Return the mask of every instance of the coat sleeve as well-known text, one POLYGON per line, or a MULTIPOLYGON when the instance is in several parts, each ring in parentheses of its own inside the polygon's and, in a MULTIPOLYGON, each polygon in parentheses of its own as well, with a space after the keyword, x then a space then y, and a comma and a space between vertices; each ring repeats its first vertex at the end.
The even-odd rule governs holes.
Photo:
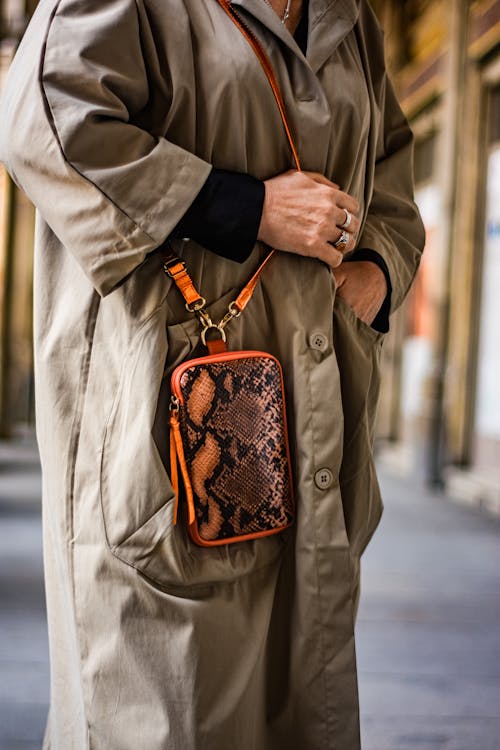
POLYGON ((22 42, 9 74, 0 108, 0 157, 16 182, 26 193, 64 246, 73 253, 96 290, 104 296, 143 261, 147 253, 159 246, 172 231, 200 191, 211 170, 210 164, 162 137, 153 135, 138 124, 149 99, 148 75, 141 48, 141 33, 147 20, 133 0, 63 0, 41 3, 22 42))
POLYGON ((376 140, 375 172, 372 192, 366 219, 359 241, 359 247, 371 248, 381 255, 388 269, 392 285, 391 311, 395 310, 403 301, 411 285, 419 264, 425 241, 424 227, 413 194, 413 134, 398 102, 385 68, 382 32, 373 13, 365 3, 366 14, 362 14, 362 35, 366 64, 370 71, 376 105, 380 118, 376 140))

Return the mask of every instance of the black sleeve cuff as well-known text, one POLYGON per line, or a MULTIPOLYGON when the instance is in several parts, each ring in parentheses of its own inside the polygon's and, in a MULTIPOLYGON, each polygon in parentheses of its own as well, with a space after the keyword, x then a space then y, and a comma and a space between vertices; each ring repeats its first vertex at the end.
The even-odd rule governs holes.
POLYGON ((387 285, 387 294, 377 315, 371 325, 371 327, 380 332, 385 333, 389 332, 389 319, 391 303, 392 285, 387 265, 381 255, 374 250, 369 248, 359 248, 347 256, 343 262, 356 261, 369 261, 375 263, 383 272, 385 276, 387 285))
POLYGON ((174 237, 189 237, 214 253, 237 262, 244 262, 250 255, 256 242, 262 214, 265 194, 265 186, 263 182, 247 174, 217 169, 213 169, 198 195, 173 232, 174 237))

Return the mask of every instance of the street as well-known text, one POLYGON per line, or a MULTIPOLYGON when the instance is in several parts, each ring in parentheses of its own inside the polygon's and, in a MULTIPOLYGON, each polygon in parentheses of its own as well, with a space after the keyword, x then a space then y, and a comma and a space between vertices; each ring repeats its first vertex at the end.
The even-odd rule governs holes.
MULTIPOLYGON (((382 475, 386 510, 380 527, 364 558, 362 595, 357 630, 363 750, 500 750, 500 521, 473 509, 458 506, 439 494, 432 495, 418 483, 382 475)), ((14 443, 0 443, 0 750, 40 750, 49 692, 48 654, 41 565, 40 477, 33 438, 29 436, 14 443)))

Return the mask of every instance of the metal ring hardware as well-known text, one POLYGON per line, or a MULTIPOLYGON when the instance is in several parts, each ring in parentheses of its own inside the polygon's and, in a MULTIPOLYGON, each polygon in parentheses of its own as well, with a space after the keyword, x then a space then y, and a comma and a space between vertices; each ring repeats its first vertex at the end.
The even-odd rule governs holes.
POLYGON ((237 302, 233 301, 229 304, 228 308, 230 313, 231 313, 232 317, 237 318, 241 315, 242 311, 236 306, 236 303, 237 302))
POLYGON ((212 329, 218 331, 223 342, 227 342, 226 334, 224 329, 229 322, 234 318, 239 317, 241 312, 236 305, 236 301, 231 302, 228 307, 228 311, 218 324, 215 324, 208 313, 203 309, 206 304, 206 299, 201 296, 199 300, 193 303, 186 303, 185 306, 188 311, 196 315, 202 328, 201 335, 202 344, 206 346, 206 339, 207 331, 212 329))
POLYGON ((233 300, 228 307, 228 311, 225 315, 220 321, 219 326, 223 330, 229 322, 234 318, 241 316, 241 312, 236 306, 236 304, 233 300))
POLYGON ((192 303, 186 303, 185 306, 188 311, 193 313, 197 313, 198 312, 204 308, 206 304, 206 299, 200 296, 199 300, 196 301, 192 303))
POLYGON ((206 335, 208 331, 212 329, 217 330, 220 334, 222 341, 225 342, 227 341, 226 334, 224 330, 220 325, 213 324, 203 328, 201 334, 201 338, 202 342, 206 347, 206 335))

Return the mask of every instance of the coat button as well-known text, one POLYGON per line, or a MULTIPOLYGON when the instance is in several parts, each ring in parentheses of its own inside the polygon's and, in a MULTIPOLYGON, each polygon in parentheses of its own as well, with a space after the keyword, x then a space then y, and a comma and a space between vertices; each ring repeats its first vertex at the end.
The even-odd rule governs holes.
POLYGON ((331 470, 327 468, 322 468, 315 473, 314 481, 317 487, 322 490, 326 490, 332 485, 334 478, 333 474, 331 470))
POLYGON ((326 335, 319 331, 315 331, 310 335, 309 340, 309 344, 311 348, 319 351, 324 352, 328 349, 329 343, 328 339, 326 335))

